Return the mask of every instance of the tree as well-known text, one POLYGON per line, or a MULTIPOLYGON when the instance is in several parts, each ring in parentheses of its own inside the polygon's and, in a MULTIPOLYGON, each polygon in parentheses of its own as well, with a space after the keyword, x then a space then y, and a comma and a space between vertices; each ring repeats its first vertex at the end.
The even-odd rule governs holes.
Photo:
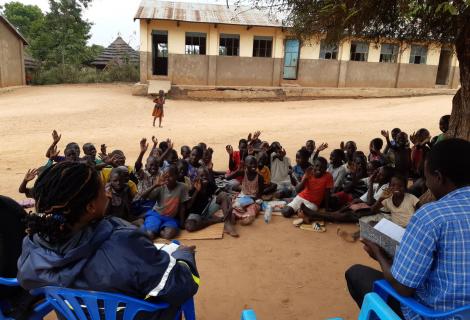
POLYGON ((34 5, 25 5, 19 2, 9 2, 4 5, 3 14, 20 32, 29 42, 37 29, 39 29, 44 19, 44 14, 38 6, 34 5))
POLYGON ((292 32, 302 39, 307 39, 320 33, 326 34, 327 41, 338 41, 351 36, 379 39, 384 38, 391 38, 408 41, 440 42, 454 45, 459 62, 461 87, 453 98, 453 105, 449 132, 446 134, 450 137, 458 137, 470 140, 470 0, 362 0, 250 0, 255 7, 269 8, 273 11, 279 12, 286 11, 288 24, 292 27, 292 32))
POLYGON ((43 62, 47 65, 52 66, 60 64, 80 64, 87 59, 87 42, 90 36, 91 23, 82 19, 82 10, 87 7, 91 0, 49 0, 50 10, 46 15, 42 25, 31 42, 31 50, 33 57, 43 62))

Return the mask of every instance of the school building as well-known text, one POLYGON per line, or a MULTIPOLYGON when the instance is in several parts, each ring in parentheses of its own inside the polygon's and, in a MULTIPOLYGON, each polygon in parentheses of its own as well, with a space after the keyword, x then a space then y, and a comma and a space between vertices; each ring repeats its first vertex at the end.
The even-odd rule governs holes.
POLYGON ((24 50, 24 46, 28 44, 26 40, 18 31, 4 16, 0 15, 0 88, 12 86, 26 85, 25 73, 24 50))
POLYGON ((140 20, 140 71, 141 83, 147 83, 151 80, 168 80, 173 85, 226 86, 271 86, 275 87, 294 85, 309 87, 373 87, 396 88, 457 88, 459 84, 459 72, 458 61, 452 49, 440 44, 403 43, 390 39, 379 42, 349 39, 335 45, 329 45, 319 37, 303 43, 292 37, 281 22, 264 12, 251 8, 209 4, 142 0, 135 17, 140 20))

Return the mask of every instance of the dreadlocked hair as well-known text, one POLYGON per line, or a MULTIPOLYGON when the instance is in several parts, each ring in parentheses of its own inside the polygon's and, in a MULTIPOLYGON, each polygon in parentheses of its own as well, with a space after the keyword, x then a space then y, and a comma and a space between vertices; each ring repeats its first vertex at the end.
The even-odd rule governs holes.
POLYGON ((85 163, 66 162, 68 161, 57 164, 46 169, 38 178, 34 186, 33 196, 36 201, 36 212, 27 216, 26 221, 28 234, 31 235, 37 234, 42 238, 51 243, 59 243, 68 238, 71 232, 70 227, 79 221, 81 216, 85 213, 86 207, 91 201, 97 197, 101 184, 99 175, 93 167, 85 163))

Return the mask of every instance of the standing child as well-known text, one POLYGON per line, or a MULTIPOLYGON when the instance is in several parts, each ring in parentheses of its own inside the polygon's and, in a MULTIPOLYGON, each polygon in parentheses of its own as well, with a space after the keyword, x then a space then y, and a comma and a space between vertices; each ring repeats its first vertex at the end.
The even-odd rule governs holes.
POLYGON ((163 108, 165 103, 165 97, 164 92, 165 91, 161 90, 159 92, 159 96, 155 99, 153 101, 155 104, 154 109, 152 115, 154 117, 153 124, 154 128, 155 126, 155 122, 158 117, 159 119, 159 127, 162 128, 162 124, 161 126, 163 115, 164 117, 164 112, 163 108))

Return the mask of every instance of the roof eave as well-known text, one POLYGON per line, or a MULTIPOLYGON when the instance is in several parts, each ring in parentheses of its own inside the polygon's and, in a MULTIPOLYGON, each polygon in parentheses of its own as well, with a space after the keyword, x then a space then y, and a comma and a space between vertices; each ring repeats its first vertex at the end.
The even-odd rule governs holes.
POLYGON ((25 37, 9 22, 7 18, 2 15, 0 15, 1 20, 4 21, 5 21, 6 25, 15 33, 16 33, 18 37, 22 40, 24 45, 29 45, 29 44, 25 37))
POLYGON ((251 27, 255 27, 274 28, 288 28, 288 27, 280 25, 265 25, 249 24, 233 23, 229 23, 223 22, 225 23, 217 22, 198 21, 180 20, 170 19, 154 18, 134 17, 134 21, 137 20, 155 20, 170 21, 174 21, 190 23, 211 24, 222 25, 231 25, 251 27))

